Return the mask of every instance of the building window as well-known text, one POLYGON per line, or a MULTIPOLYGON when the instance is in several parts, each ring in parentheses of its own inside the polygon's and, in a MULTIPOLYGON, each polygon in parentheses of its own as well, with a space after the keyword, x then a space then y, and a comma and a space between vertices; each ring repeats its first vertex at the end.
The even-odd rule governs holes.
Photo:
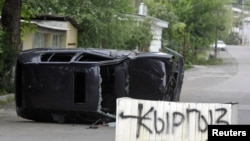
POLYGON ((33 40, 33 48, 37 48, 48 47, 48 43, 47 45, 48 41, 48 34, 44 33, 36 32, 34 37, 33 40))
POLYGON ((57 48, 62 47, 62 35, 56 34, 55 33, 52 37, 52 46, 53 48, 57 48))

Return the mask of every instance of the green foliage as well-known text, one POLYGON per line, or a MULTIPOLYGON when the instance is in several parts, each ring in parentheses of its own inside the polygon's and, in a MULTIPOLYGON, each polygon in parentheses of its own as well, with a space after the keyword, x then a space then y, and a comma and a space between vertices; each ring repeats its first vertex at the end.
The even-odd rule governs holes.
MULTIPOLYGON (((3 5, 5 0, 0 0, 0 7, 2 10, 3 5)), ((2 12, 1 10, 0 13, 2 12)))
MULTIPOLYGON (((4 64, 4 60, 2 59, 3 57, 2 58, 3 54, 3 47, 4 45, 2 41, 3 41, 3 32, 1 27, 0 30, 0 72, 2 72, 4 64)), ((1 78, 0 77, 0 79, 1 79, 1 78)))
POLYGON ((230 36, 226 36, 228 37, 224 39, 226 40, 224 40, 226 44, 231 45, 237 45, 241 43, 240 39, 239 38, 237 33, 233 33, 233 32, 228 35, 230 36))
MULTIPOLYGON (((65 0, 61 1, 55 0, 45 0, 41 1, 27 0, 23 0, 22 18, 23 17, 29 18, 37 15, 48 14, 66 16, 71 16, 79 22, 79 30, 78 45, 82 47, 94 47, 124 49, 144 48, 149 45, 152 35, 151 35, 147 24, 141 24, 138 26, 134 20, 125 13, 135 13, 141 0, 100 0, 65 0)), ((170 47, 183 54, 187 62, 191 63, 195 61, 200 50, 206 49, 215 39, 216 28, 218 31, 218 39, 226 39, 230 29, 232 20, 231 15, 232 15, 229 11, 228 4, 232 2, 231 0, 222 0, 218 1, 204 0, 144 0, 148 6, 149 15, 169 22, 169 28, 165 29, 164 28, 162 41, 166 46, 170 47)), ((242 4, 242 1, 237 1, 234 3, 242 4)), ((247 4, 250 0, 245 0, 247 4)))
POLYGON ((141 22, 139 27, 135 21, 131 21, 129 25, 127 22, 126 26, 124 26, 128 33, 123 36, 129 36, 126 38, 125 45, 125 49, 133 50, 136 46, 139 50, 144 51, 148 51, 148 49, 150 42, 152 38, 152 35, 148 28, 149 26, 147 21, 141 22))
MULTIPOLYGON (((2 45, 0 41, 0 54, 0 56, 3 52, 3 48, 2 50, 3 45, 2 45)), ((2 36, 3 32, 0 28, 0 40, 1 41, 2 36)), ((0 59, 0 70, 1 72, 2 65, 1 61, 2 62, 0 59)))
MULTIPOLYGON (((15 100, 14 96, 9 95, 5 95, 7 96, 2 99, 0 99, 0 109, 7 104, 13 102, 15 100)), ((1 90, 0 92, 0 97, 1 95, 1 90)))
POLYGON ((27 0, 23 0, 23 2, 27 8, 22 10, 26 11, 25 9, 29 9, 33 15, 37 15, 48 14, 66 16, 70 16, 77 20, 79 26, 78 41, 78 45, 81 47, 114 48, 119 49, 134 48, 134 49, 138 46, 148 45, 151 39, 150 29, 143 24, 139 24, 138 26, 136 21, 126 14, 129 13, 134 13, 135 10, 132 4, 133 0, 94 0, 65 0, 61 1, 55 0, 45 0, 41 1, 27 0), (136 38, 137 42, 134 41, 136 38), (135 45, 132 47, 130 46, 135 45))
POLYGON ((228 6, 231 2, 231 0, 222 0, 218 1, 204 0, 148 0, 149 12, 152 15, 169 22, 169 28, 164 30, 163 37, 164 45, 182 53, 187 64, 195 63, 200 52, 200 50, 208 49, 209 45, 215 41, 216 35, 216 29, 218 32, 218 39, 224 39, 230 32, 232 24, 231 10, 228 6))
POLYGON ((232 3, 234 7, 240 8, 246 10, 250 10, 250 0, 232 0, 232 3))

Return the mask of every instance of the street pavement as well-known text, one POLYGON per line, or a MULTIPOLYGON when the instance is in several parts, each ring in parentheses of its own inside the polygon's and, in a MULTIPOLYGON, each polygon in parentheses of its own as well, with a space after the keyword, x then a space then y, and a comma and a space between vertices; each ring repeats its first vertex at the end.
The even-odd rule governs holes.
MULTIPOLYGON (((223 59, 224 63, 222 65, 202 66, 197 65, 190 69, 185 71, 184 81, 180 101, 183 102, 190 102, 201 103, 205 102, 212 103, 218 103, 239 102, 239 124, 250 124, 250 103, 250 99, 249 95, 250 89, 249 85, 250 83, 248 78, 250 71, 250 59, 246 58, 250 52, 250 48, 230 46, 227 51, 219 53, 219 57, 223 59)), ((99 125, 97 129, 88 129, 89 125, 75 124, 39 123, 23 119, 17 116, 15 110, 15 106, 14 101, 0 108, 0 141, 66 141, 70 140, 75 141, 115 141, 115 127, 110 127, 99 125)), ((1 96, 0 100, 6 100, 14 96, 13 94, 6 96, 1 96)))
POLYGON ((222 65, 200 66, 196 66, 192 69, 185 71, 185 76, 183 88, 181 95, 181 101, 184 102, 209 103, 238 103, 238 124, 250 124, 250 86, 249 88, 250 80, 249 78, 250 74, 250 47, 246 46, 228 46, 225 52, 221 51, 218 56, 223 59, 224 63, 222 65))

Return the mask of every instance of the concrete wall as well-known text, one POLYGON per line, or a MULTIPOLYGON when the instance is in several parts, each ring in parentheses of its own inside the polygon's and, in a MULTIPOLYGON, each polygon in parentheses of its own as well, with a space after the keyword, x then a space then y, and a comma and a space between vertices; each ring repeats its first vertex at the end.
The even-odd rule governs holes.
POLYGON ((31 32, 27 33, 26 33, 23 38, 22 50, 25 50, 33 48, 32 47, 32 45, 33 33, 31 32))
POLYGON ((208 137, 208 125, 222 125, 237 124, 237 104, 204 103, 186 103, 176 102, 156 101, 142 100, 127 98, 119 98, 117 101, 116 126, 116 141, 207 141, 208 137))
POLYGON ((161 42, 162 36, 162 32, 163 28, 159 26, 153 25, 151 25, 151 31, 153 35, 153 38, 150 44, 150 46, 149 51, 152 52, 159 52, 162 46, 162 40, 161 42))
POLYGON ((66 40, 66 48, 77 48, 78 44, 77 46, 78 39, 78 35, 77 32, 78 34, 77 30, 72 24, 68 23, 68 26, 69 30, 67 30, 66 37, 65 42, 66 40))
POLYGON ((250 17, 246 18, 243 20, 242 31, 242 44, 245 45, 250 45, 250 17))

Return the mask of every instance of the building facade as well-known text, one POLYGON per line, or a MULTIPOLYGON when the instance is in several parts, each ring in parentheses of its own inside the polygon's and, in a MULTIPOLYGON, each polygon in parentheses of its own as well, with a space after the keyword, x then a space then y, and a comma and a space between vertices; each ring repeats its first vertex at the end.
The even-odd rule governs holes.
POLYGON ((250 45, 250 17, 246 17, 248 18, 243 19, 242 28, 242 34, 241 32, 242 36, 242 45, 250 45))
POLYGON ((68 17, 47 16, 42 16, 32 19, 30 23, 34 28, 24 34, 23 39, 22 50, 25 50, 35 48, 41 48, 45 47, 52 48, 76 48, 77 46, 77 31, 76 22, 72 19, 68 17))

